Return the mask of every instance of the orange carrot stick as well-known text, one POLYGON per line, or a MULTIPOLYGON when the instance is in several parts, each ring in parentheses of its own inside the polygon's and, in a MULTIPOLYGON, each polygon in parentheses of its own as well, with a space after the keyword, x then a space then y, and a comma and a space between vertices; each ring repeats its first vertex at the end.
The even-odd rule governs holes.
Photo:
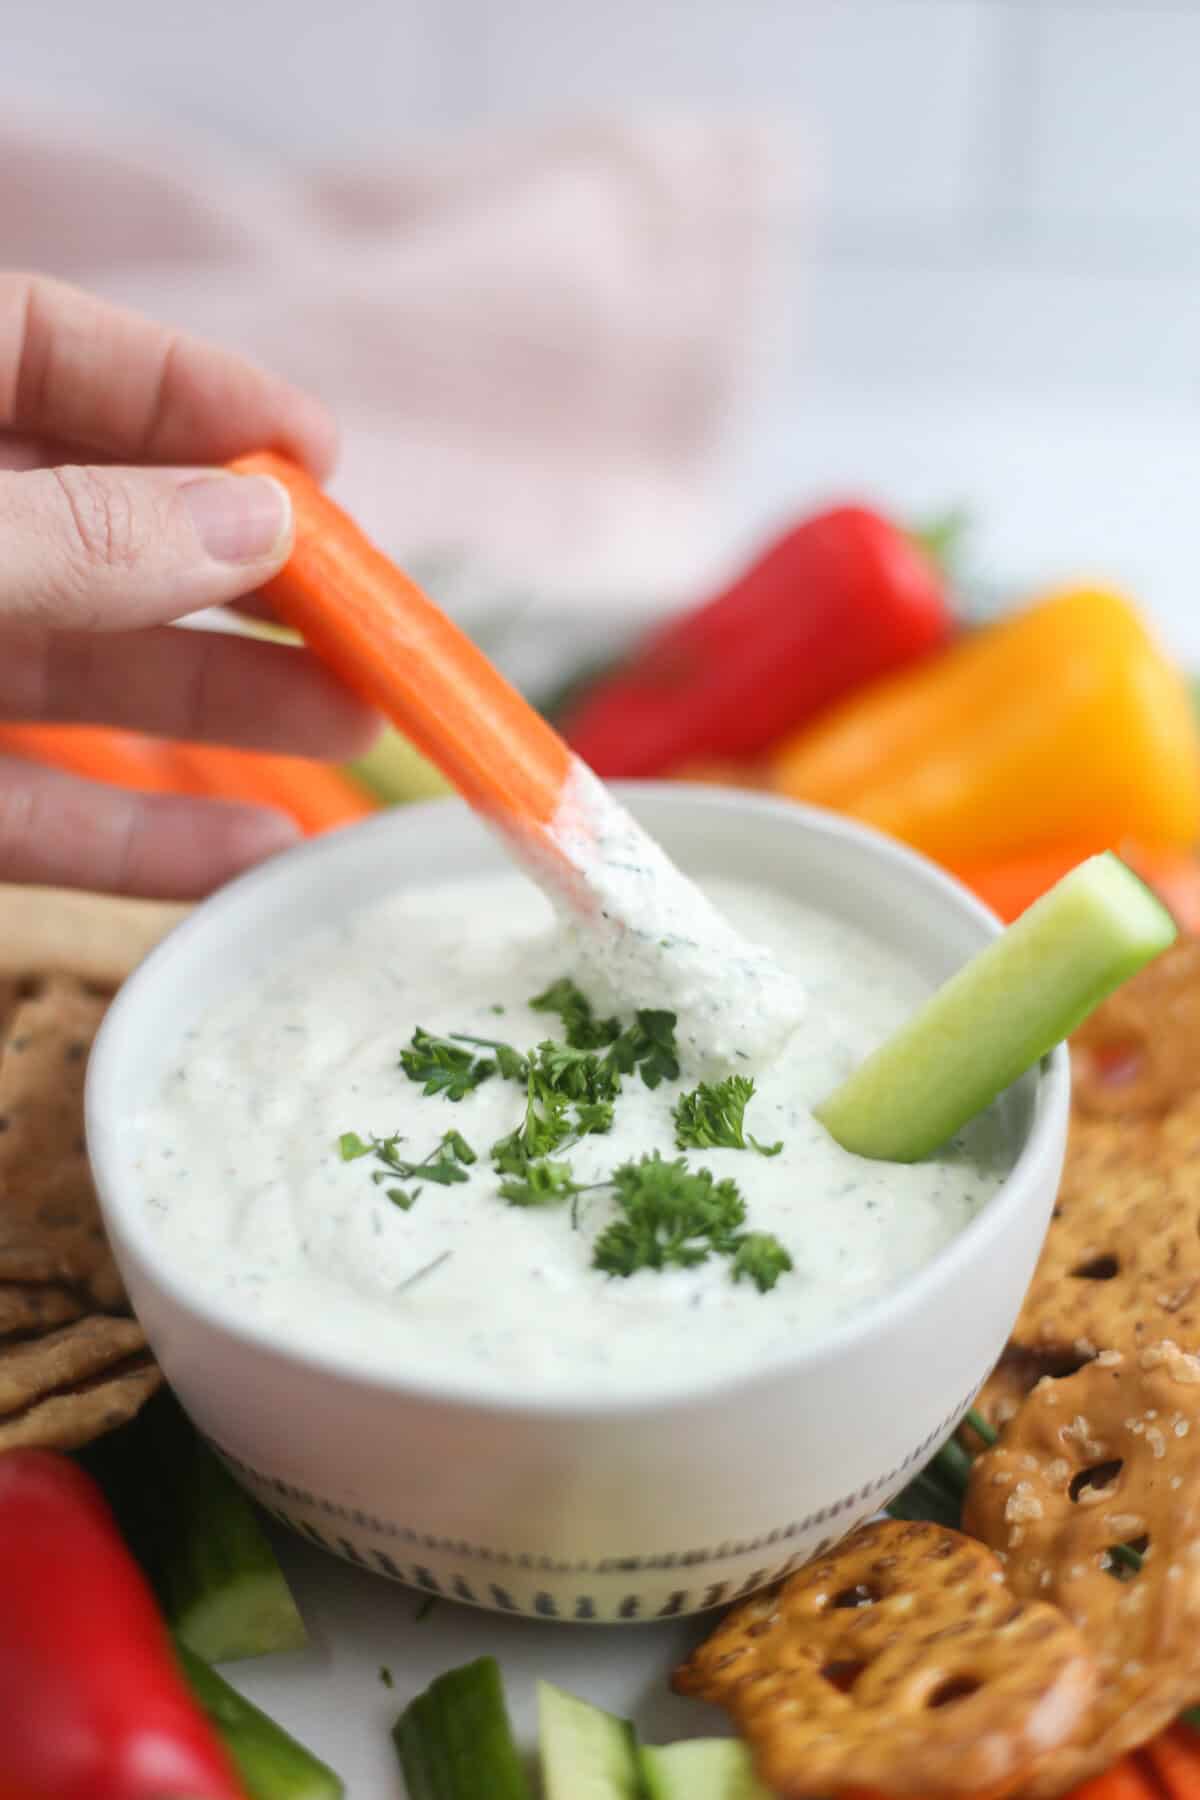
POLYGON ((182 789, 202 795, 277 807, 290 813, 308 836, 372 815, 378 809, 360 786, 335 767, 312 759, 249 751, 191 742, 173 742, 168 749, 182 789))
POLYGON ((1200 1740, 1187 1725, 1177 1724, 1143 1747, 1139 1754, 1149 1769, 1151 1787, 1160 1789, 1171 1800, 1196 1800, 1200 1793, 1200 1740))
POLYGON ((384 712, 475 807, 500 824, 522 825, 539 838, 554 816, 573 759, 566 745, 492 665, 484 654, 401 573, 305 472, 272 452, 241 457, 232 466, 237 472, 264 474, 279 480, 291 494, 296 524, 295 548, 286 566, 263 590, 280 614, 355 691, 384 712))
POLYGON ((164 744, 135 733, 110 728, 69 725, 23 724, 0 722, 0 750, 90 779, 145 792, 163 793, 177 791, 164 744))

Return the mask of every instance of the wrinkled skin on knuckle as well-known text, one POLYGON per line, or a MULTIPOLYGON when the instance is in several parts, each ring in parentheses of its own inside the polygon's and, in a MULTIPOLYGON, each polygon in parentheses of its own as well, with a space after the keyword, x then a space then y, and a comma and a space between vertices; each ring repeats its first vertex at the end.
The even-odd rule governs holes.
POLYGON ((49 472, 59 491, 66 533, 63 549, 80 570, 87 575, 129 572, 142 555, 147 535, 139 508, 131 492, 118 474, 84 465, 55 468, 49 472))

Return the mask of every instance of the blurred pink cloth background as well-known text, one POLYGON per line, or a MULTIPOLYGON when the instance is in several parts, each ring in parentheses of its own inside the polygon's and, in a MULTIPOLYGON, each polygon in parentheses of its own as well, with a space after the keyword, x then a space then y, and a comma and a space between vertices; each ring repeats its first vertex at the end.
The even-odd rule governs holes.
POLYGON ((323 395, 343 419, 346 442, 336 492, 397 556, 465 555, 504 581, 525 582, 556 596, 651 593, 710 578, 713 547, 710 477, 764 368, 790 217, 791 160, 772 132, 749 125, 670 122, 623 126, 601 123, 397 145, 369 165, 295 168, 186 135, 164 138, 100 120, 52 121, 8 112, 0 127, 0 243, 6 264, 49 271, 249 352, 323 395))

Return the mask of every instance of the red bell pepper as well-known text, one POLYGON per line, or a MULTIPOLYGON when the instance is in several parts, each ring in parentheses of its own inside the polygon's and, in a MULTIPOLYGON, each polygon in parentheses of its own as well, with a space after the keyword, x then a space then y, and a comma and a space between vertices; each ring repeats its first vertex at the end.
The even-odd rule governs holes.
POLYGON ((100 1492, 81 1468, 65 1457, 33 1449, 0 1454, 0 1797, 4 1800, 161 1800, 170 1795, 194 1800, 246 1800, 222 1745, 188 1692, 149 1587, 126 1548, 100 1492))
POLYGON ((940 573, 930 556, 905 532, 869 509, 841 506, 805 521, 777 541, 726 592, 654 630, 628 662, 597 684, 567 715, 561 727, 571 747, 603 777, 655 777, 701 758, 751 758, 856 688, 932 650, 950 634, 952 622, 940 573))

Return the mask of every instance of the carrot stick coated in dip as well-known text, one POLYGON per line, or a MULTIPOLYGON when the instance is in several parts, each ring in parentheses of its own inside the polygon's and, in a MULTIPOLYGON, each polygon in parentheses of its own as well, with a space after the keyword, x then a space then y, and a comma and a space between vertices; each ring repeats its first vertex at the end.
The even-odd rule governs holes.
POLYGON ((733 1056, 750 1066, 770 1059, 795 1028, 804 1010, 804 995, 768 952, 745 943, 480 651, 302 470, 272 452, 239 458, 233 469, 276 478, 292 496, 296 541, 288 563, 263 591, 280 615, 345 682, 389 717, 506 839, 512 851, 574 925, 575 950, 599 1000, 615 1002, 630 994, 678 1013, 680 1046, 698 1068, 727 1068, 733 1056))

